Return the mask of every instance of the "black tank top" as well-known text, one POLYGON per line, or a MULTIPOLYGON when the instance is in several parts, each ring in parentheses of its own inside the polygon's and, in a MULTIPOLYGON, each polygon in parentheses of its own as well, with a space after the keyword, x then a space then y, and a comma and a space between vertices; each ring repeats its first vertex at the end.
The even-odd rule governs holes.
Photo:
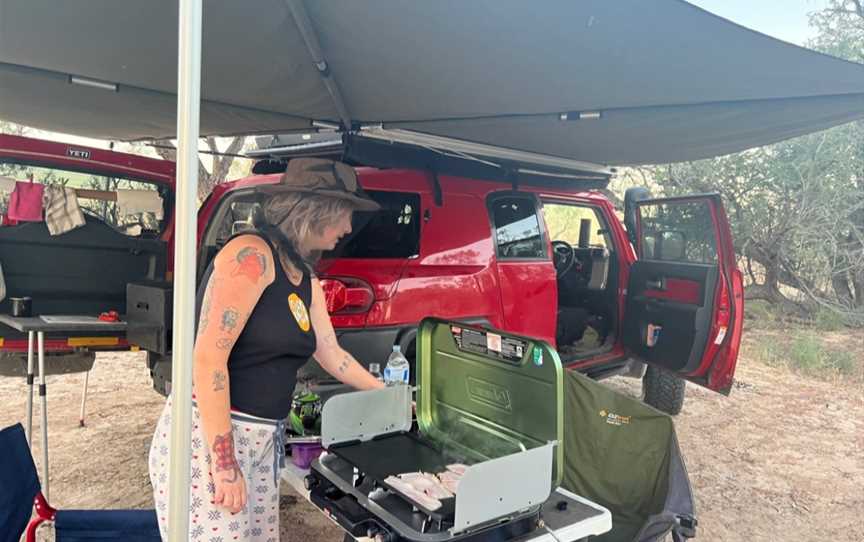
MULTIPOLYGON (((228 365, 231 407, 235 409, 255 416, 273 419, 285 419, 290 412, 297 371, 315 353, 316 339, 311 323, 310 311, 311 303, 311 278, 308 272, 304 272, 300 285, 295 287, 287 277, 272 243, 265 237, 254 232, 243 232, 244 235, 257 235, 266 241, 271 250, 275 267, 275 279, 263 292, 230 353, 228 365)), ((213 269, 212 262, 198 288, 197 305, 199 312, 204 291, 213 269)))

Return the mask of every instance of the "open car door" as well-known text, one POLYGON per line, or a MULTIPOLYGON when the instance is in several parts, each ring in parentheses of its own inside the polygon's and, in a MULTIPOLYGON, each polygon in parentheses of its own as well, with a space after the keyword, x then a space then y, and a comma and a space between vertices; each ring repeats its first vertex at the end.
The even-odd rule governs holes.
POLYGON ((737 268, 729 224, 719 195, 700 195, 676 198, 642 200, 633 204, 633 219, 631 237, 638 257, 629 272, 623 333, 624 344, 633 356, 647 363, 675 373, 682 378, 725 394, 730 391, 740 343, 743 318, 743 277, 737 268))

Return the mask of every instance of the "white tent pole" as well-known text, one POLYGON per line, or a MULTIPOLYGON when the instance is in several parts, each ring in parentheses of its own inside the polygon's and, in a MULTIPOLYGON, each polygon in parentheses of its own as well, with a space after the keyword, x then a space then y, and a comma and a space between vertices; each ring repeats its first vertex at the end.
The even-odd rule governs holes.
POLYGON ((172 397, 169 469, 169 540, 180 541, 188 538, 190 472, 192 367, 195 305, 198 157, 202 28, 202 0, 180 0, 179 5, 177 136, 178 143, 175 218, 174 277, 173 296, 172 397))

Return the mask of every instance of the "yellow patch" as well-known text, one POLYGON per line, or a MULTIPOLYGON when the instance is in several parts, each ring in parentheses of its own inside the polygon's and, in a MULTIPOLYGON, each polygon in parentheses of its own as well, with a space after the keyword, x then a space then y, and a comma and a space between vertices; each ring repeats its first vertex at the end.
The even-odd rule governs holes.
POLYGON ((119 337, 70 337, 67 341, 68 346, 114 346, 119 344, 119 337))
POLYGON ((306 307, 304 303, 296 293, 291 293, 288 298, 288 302, 291 312, 298 324, 298 325, 302 331, 307 332, 310 330, 311 326, 309 315, 306 307))

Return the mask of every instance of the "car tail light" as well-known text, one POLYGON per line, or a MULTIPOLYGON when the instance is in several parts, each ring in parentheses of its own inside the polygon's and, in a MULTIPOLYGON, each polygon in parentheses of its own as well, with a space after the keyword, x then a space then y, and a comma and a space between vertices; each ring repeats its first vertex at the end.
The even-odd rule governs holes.
POLYGON ((374 294, 372 288, 366 283, 358 279, 342 278, 330 278, 320 280, 325 295, 328 313, 335 314, 359 313, 368 311, 374 301, 374 294))
POLYGON ((729 292, 724 277, 720 276, 720 289, 718 297, 714 323, 715 335, 713 339, 714 344, 718 346, 722 344, 727 333, 731 314, 730 299, 729 292))

